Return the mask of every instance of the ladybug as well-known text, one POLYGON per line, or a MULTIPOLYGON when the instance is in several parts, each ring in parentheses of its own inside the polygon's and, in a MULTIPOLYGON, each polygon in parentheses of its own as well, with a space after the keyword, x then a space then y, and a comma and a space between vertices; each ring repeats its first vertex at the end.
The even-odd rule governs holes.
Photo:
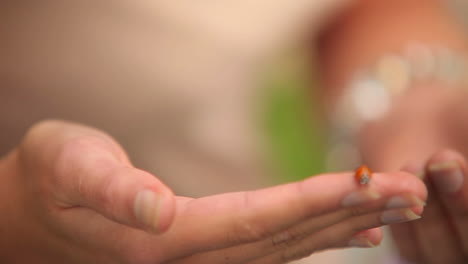
POLYGON ((358 183, 362 185, 367 185, 370 181, 372 177, 372 172, 367 166, 363 165, 356 169, 355 174, 355 178, 358 183))

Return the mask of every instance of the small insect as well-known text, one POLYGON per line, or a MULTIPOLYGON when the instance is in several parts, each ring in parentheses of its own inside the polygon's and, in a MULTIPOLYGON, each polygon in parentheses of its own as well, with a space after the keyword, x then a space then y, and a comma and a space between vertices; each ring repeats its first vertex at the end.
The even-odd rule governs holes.
POLYGON ((370 181, 372 177, 372 171, 367 167, 368 166, 362 165, 355 171, 355 178, 358 183, 362 185, 367 185, 370 181))

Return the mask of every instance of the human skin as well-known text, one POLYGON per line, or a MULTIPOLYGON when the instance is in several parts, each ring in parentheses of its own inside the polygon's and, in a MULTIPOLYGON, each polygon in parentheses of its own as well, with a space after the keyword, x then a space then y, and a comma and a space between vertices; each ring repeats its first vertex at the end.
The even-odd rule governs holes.
POLYGON ((324 174, 300 182, 253 191, 223 194, 196 199, 176 196, 156 177, 132 166, 123 150, 111 137, 95 129, 62 121, 45 121, 32 127, 21 144, 0 161, 0 174, 2 178, 0 206, 2 213, 0 220, 0 258, 3 263, 20 263, 32 261, 36 263, 235 263, 285 263, 321 250, 354 246, 367 247, 378 244, 383 236, 377 226, 416 219, 423 211, 426 189, 421 180, 411 174, 400 172, 375 174, 368 187, 363 187, 356 183, 352 172, 324 174), (154 192, 158 198, 157 202, 150 202, 145 209, 134 209, 138 192, 146 190, 154 192))
MULTIPOLYGON (((465 216, 468 211, 466 160, 468 156, 467 115, 465 84, 460 83, 452 84, 433 82, 414 84, 405 95, 395 101, 389 113, 381 119, 366 125, 358 136, 366 164, 377 170, 392 170, 401 168, 423 177, 429 191, 429 200, 421 221, 412 223, 392 226, 395 241, 402 257, 414 263, 438 264, 443 263, 466 263, 468 256, 468 223, 465 216)), ((360 1, 323 35, 321 50, 321 60, 324 71, 322 76, 327 87, 324 91, 324 98, 331 107, 341 92, 340 88, 345 86, 353 72, 367 65, 384 54, 401 51, 410 42, 415 41, 425 44, 446 47, 465 54, 467 50, 466 34, 455 20, 442 7, 442 1, 420 0, 410 1, 360 1)))
POLYGON ((467 169, 465 156, 453 150, 444 150, 436 153, 424 164, 407 164, 404 169, 408 171, 417 172, 424 180, 429 191, 430 195, 423 217, 416 225, 404 224, 392 226, 392 233, 403 258, 414 263, 429 263, 433 264, 446 263, 464 263, 468 260, 467 247, 468 235, 466 214, 468 210, 467 185, 467 169))
MULTIPOLYGON (((324 174, 302 182, 255 191, 225 194, 197 199, 176 196, 153 175, 133 167, 126 157, 125 151, 111 138, 104 133, 91 128, 65 122, 49 121, 34 126, 23 140, 0 163, 0 175, 4 180, 0 188, 1 227, 0 254, 3 263, 33 262, 38 263, 267 263, 284 263, 320 250, 351 245, 368 247, 379 243, 381 236, 380 230, 372 228, 382 226, 382 213, 388 205, 395 206, 395 201, 408 200, 413 211, 418 215, 422 209, 417 199, 426 200, 425 187, 419 179, 406 173, 381 173, 375 175, 370 186, 380 192, 381 198, 363 205, 350 208, 342 208, 342 202, 350 193, 363 190, 353 179, 351 171, 341 174, 324 174), (156 229, 154 223, 150 228, 137 221, 133 206, 138 191, 154 190, 163 200, 156 229)), ((394 154, 371 161, 372 168, 397 167, 400 161, 385 164, 378 161, 390 161, 392 157, 401 157, 401 149, 396 149, 394 154)), ((152 211, 145 211, 144 218, 152 218, 152 211)), ((408 132, 413 131, 406 128, 404 124, 395 126, 408 132)), ((387 146, 373 146, 374 149, 384 150, 387 146)), ((424 151, 425 156, 432 154, 432 148, 424 151)), ((363 52, 357 59, 364 58, 367 53, 363 52)), ((340 74, 340 67, 336 67, 336 73, 340 74)), ((408 161, 415 156, 408 156, 408 161)))

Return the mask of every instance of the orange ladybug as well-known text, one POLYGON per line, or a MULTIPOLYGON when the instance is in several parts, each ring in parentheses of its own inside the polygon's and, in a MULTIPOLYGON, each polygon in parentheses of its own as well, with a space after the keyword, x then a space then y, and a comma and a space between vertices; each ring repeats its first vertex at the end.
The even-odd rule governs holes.
POLYGON ((358 183, 362 185, 367 185, 370 181, 372 177, 372 172, 367 166, 363 165, 356 169, 355 174, 355 178, 358 183))

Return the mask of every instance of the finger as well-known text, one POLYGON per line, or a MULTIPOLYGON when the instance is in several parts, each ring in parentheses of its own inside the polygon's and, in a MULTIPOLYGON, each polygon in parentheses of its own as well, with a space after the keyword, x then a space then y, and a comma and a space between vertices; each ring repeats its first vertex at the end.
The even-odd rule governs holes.
POLYGON ((353 247, 356 248, 367 248, 379 246, 383 239, 383 233, 381 228, 379 227, 375 227, 373 228, 367 229, 357 233, 351 237, 351 239, 342 243, 338 243, 336 247, 339 248, 353 247))
POLYGON ((447 218, 447 214, 435 192, 431 183, 428 183, 428 190, 430 194, 424 214, 419 222, 413 224, 413 232, 417 238, 419 251, 418 262, 416 263, 432 264, 445 263, 457 263, 455 260, 459 259, 461 252, 449 222, 447 218), (434 242, 438 240, 438 244, 434 242))
MULTIPOLYGON (((392 229, 396 241, 401 254, 404 258, 415 263, 457 263, 456 259, 460 257, 460 251, 454 238, 447 215, 439 198, 430 181, 426 172, 422 173, 417 173, 425 180, 429 195, 427 205, 420 221, 393 226, 392 229), (434 243, 434 241, 440 241, 443 243, 434 243)), ((420 170, 421 166, 409 166, 408 170, 420 170)))
POLYGON ((378 227, 383 225, 381 219, 382 213, 368 215, 354 218, 349 220, 332 226, 315 234, 309 236, 298 243, 286 246, 283 249, 265 257, 249 262, 249 264, 264 264, 268 263, 275 264, 281 264, 307 257, 314 253, 331 249, 356 247, 361 248, 371 248, 377 246, 381 241, 383 236, 381 231, 378 227))
MULTIPOLYGON (((364 188, 356 183, 351 173, 344 173, 317 176, 301 182, 250 192, 225 194, 194 200, 185 205, 181 206, 173 230, 168 234, 167 239, 174 237, 191 237, 190 241, 179 241, 184 248, 191 249, 193 254, 208 249, 224 248, 250 242, 259 241, 306 219, 322 215, 348 207, 360 205, 380 199, 385 199, 402 194, 414 195, 422 200, 426 198, 426 190, 422 182, 417 178, 406 173, 375 174, 373 180, 369 186, 364 188), (211 228, 200 228, 200 226, 208 226, 211 228)), ((167 249, 168 253, 175 249, 167 249)))
MULTIPOLYGON (((390 209, 410 207, 419 207, 423 205, 423 202, 407 197, 400 197, 387 200, 379 200, 367 206, 354 207, 340 210, 336 212, 321 216, 308 219, 288 229, 275 234, 263 240, 229 248, 193 255, 185 259, 183 263, 223 263, 227 264, 240 263, 244 263, 279 251, 291 245, 295 244, 309 236, 322 230, 328 227, 353 218, 380 211, 381 213, 390 209)), ((415 208, 416 212, 421 213, 421 208, 415 208)), ((373 222, 375 218, 368 218, 373 222)), ((367 218, 361 218, 362 220, 366 220, 367 218)), ((395 221, 394 217, 392 220, 395 221)))
POLYGON ((449 226, 450 230, 449 234, 453 241, 453 251, 457 250, 456 261, 468 261, 468 193, 467 168, 465 159, 457 152, 450 150, 446 150, 438 153, 433 156, 428 163, 427 168, 428 177, 437 193, 445 217, 445 221, 449 226))
POLYGON ((130 165, 119 145, 111 138, 100 131, 79 125, 64 122, 48 121, 34 127, 26 138, 23 146, 24 152, 36 152, 40 149, 47 150, 45 156, 36 158, 31 155, 27 155, 32 163, 41 163, 40 167, 44 167, 44 192, 51 196, 53 202, 59 209, 70 208, 80 206, 90 208, 110 219, 124 224, 153 231, 162 231, 168 228, 174 213, 174 200, 173 195, 169 189, 151 174, 134 168, 130 165))
MULTIPOLYGON (((421 256, 419 245, 419 238, 416 234, 414 225, 420 224, 421 220, 416 222, 409 222, 396 225, 391 225, 390 227, 392 234, 393 239, 396 245, 401 256, 405 259, 412 262, 417 263, 418 260, 420 260, 421 256)), ((424 166, 425 162, 421 161, 422 162, 414 162, 406 165, 401 169, 422 178, 424 175, 424 166)))

